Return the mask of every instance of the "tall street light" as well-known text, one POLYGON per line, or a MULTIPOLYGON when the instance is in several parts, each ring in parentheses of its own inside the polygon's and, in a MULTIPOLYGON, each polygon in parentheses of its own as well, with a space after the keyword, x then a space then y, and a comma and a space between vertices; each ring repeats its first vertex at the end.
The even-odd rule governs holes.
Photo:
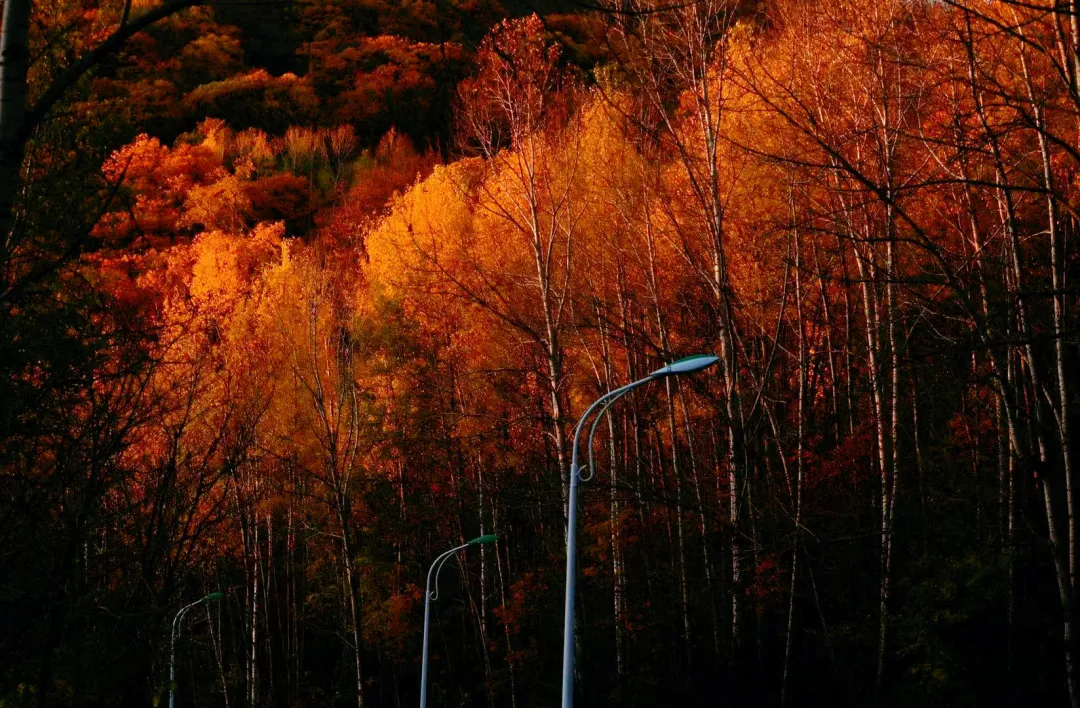
POLYGON ((631 391, 652 381, 667 377, 696 372, 713 365, 718 361, 718 357, 710 355, 694 355, 673 362, 644 378, 609 392, 598 399, 587 409, 577 424, 573 441, 568 504, 567 538, 566 589, 564 617, 564 635, 561 708, 573 708, 574 636, 574 602, 576 587, 576 532, 579 482, 591 480, 595 472, 592 444, 597 427, 607 409, 617 400, 631 391), (578 462, 579 440, 585 424, 594 413, 596 414, 588 439, 589 463, 587 477, 582 477, 582 469, 578 462))
POLYGON ((420 708, 426 708, 427 697, 430 612, 430 601, 438 599, 438 576, 447 560, 456 553, 470 546, 474 545, 494 543, 499 539, 498 535, 489 535, 480 536, 464 544, 448 550, 436 558, 429 569, 426 586, 423 642, 422 655, 422 669, 420 695, 420 708), (432 590, 434 577, 434 590, 432 590))
POLYGON ((172 624, 172 630, 170 652, 169 708, 175 708, 175 662, 176 642, 182 626, 182 620, 188 611, 201 604, 208 602, 219 601, 224 598, 224 593, 220 592, 213 592, 198 600, 182 608, 176 615, 172 624))

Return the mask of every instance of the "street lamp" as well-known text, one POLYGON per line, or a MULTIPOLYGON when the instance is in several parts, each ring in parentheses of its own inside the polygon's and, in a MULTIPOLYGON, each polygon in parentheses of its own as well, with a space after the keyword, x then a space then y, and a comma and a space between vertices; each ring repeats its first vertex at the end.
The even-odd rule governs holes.
POLYGON ((449 558, 459 551, 473 545, 493 543, 499 539, 498 535, 488 535, 480 536, 464 544, 446 551, 436 558, 429 569, 425 595, 425 604, 424 627, 422 655, 422 668, 420 695, 420 708, 426 708, 428 659, 429 647, 430 602, 438 599, 438 576, 441 571, 442 567, 449 558), (433 582, 434 573, 434 591, 432 590, 433 582))
POLYGON ((176 642, 181 626, 182 619, 189 610, 203 603, 215 601, 219 601, 224 598, 224 593, 220 592, 213 592, 198 600, 182 608, 176 615, 172 624, 172 630, 170 652, 169 708, 175 708, 175 654, 176 642))
POLYGON ((577 424, 573 441, 568 504, 567 538, 566 589, 564 617, 564 635, 561 708, 573 708, 574 624, 574 601, 576 586, 576 531, 579 482, 591 480, 595 472, 592 444, 597 427, 607 409, 617 400, 634 389, 652 381, 672 376, 697 372, 718 362, 718 357, 710 355, 694 355, 672 362, 644 378, 609 392, 598 399, 587 409, 577 424), (579 439, 586 422, 596 412, 596 417, 590 430, 588 439, 589 461, 587 478, 581 476, 582 469, 578 462, 579 439))

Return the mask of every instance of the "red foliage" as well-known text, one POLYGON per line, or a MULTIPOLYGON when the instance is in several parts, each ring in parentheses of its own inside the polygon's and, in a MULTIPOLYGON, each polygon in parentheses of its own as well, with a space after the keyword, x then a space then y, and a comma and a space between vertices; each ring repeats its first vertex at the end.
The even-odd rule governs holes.
POLYGON ((768 611, 778 611, 781 607, 787 588, 785 569, 781 567, 779 553, 761 554, 754 570, 753 578, 746 589, 746 595, 755 602, 755 607, 759 616, 768 611))
POLYGON ((560 91, 565 81, 565 76, 559 65, 559 49, 557 44, 546 42, 544 25, 536 14, 521 19, 505 20, 495 27, 482 43, 478 56, 479 72, 475 78, 464 80, 459 87, 460 105, 458 118, 462 138, 467 141, 477 141, 490 148, 508 141, 518 145, 527 136, 543 127, 557 112, 552 111, 565 97, 560 91))
POLYGON ((872 424, 868 419, 864 419, 856 428, 853 434, 843 439, 839 445, 821 457, 816 464, 806 464, 805 469, 805 485, 808 490, 813 489, 819 485, 837 482, 858 484, 867 478, 873 468, 873 457, 875 453, 875 439, 872 424))
POLYGON ((280 221, 291 222, 311 215, 313 208, 312 192, 308 179, 285 173, 260 178, 244 186, 244 193, 250 201, 253 218, 257 221, 280 221))
POLYGON ((532 602, 531 596, 547 590, 546 585, 539 581, 534 573, 526 573, 510 587, 510 594, 505 605, 493 609, 496 619, 507 627, 510 634, 517 634, 521 632, 523 619, 536 609, 532 602))
POLYGON ((226 175, 219 156, 203 144, 180 143, 174 149, 165 146, 156 138, 142 133, 132 143, 114 152, 101 168, 107 181, 123 189, 126 195, 126 208, 114 210, 103 217, 92 233, 95 237, 114 242, 157 236, 168 238, 187 231, 182 227, 181 219, 185 201, 193 188, 211 184, 226 175))

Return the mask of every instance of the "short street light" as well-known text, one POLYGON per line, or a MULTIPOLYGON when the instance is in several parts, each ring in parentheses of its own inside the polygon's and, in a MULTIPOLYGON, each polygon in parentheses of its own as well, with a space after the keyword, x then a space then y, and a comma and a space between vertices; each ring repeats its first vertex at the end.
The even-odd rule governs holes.
POLYGON ((481 535, 465 544, 448 550, 436 558, 429 569, 426 586, 423 642, 422 655, 422 668, 420 695, 420 708, 426 708, 429 643, 430 609, 431 600, 438 600, 438 577, 442 567, 450 557, 459 551, 473 545, 494 543, 499 539, 498 535, 481 535))
POLYGON ((652 381, 672 376, 693 373, 714 365, 719 358, 711 355, 694 355, 672 362, 644 378, 609 392, 598 399, 587 409, 577 424, 573 441, 568 504, 567 538, 566 589, 564 617, 564 635, 562 689, 562 708, 573 708, 574 628, 574 601, 576 586, 576 531, 579 482, 591 480, 595 471, 592 442, 598 425, 607 409, 617 400, 634 389, 652 381), (581 467, 578 462, 579 440, 585 424, 594 413, 596 414, 588 439, 589 462, 588 477, 581 477, 581 467))
POLYGON ((182 608, 176 615, 172 624, 169 688, 169 708, 175 708, 175 658, 176 642, 182 626, 181 623, 183 618, 187 612, 198 605, 208 602, 219 601, 224 598, 224 593, 220 592, 213 592, 198 600, 182 608))

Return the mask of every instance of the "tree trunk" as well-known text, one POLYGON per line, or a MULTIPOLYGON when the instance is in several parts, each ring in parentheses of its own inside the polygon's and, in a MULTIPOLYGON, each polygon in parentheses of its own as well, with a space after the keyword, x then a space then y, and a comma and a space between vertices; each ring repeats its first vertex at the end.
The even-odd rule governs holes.
POLYGON ((11 235, 15 202, 21 183, 21 173, 26 144, 27 78, 30 63, 29 28, 32 0, 5 0, 2 25, 0 29, 0 293, 6 292, 16 275, 11 272, 11 235))
POLYGON ((797 420, 796 467, 794 501, 795 510, 789 597, 780 702, 782 706, 786 705, 788 681, 794 628, 794 609, 798 578, 799 539, 801 524, 804 460, 804 443, 806 432, 807 365, 806 330, 804 316, 800 235, 796 227, 794 237, 795 271, 795 295, 797 322, 798 352, 797 420))
POLYGON ((350 618, 355 664, 355 685, 357 708, 364 708, 363 678, 361 657, 362 649, 361 614, 358 583, 353 567, 353 552, 351 540, 349 504, 342 494, 338 495, 338 512, 341 535, 342 567, 347 594, 346 603, 350 618))

